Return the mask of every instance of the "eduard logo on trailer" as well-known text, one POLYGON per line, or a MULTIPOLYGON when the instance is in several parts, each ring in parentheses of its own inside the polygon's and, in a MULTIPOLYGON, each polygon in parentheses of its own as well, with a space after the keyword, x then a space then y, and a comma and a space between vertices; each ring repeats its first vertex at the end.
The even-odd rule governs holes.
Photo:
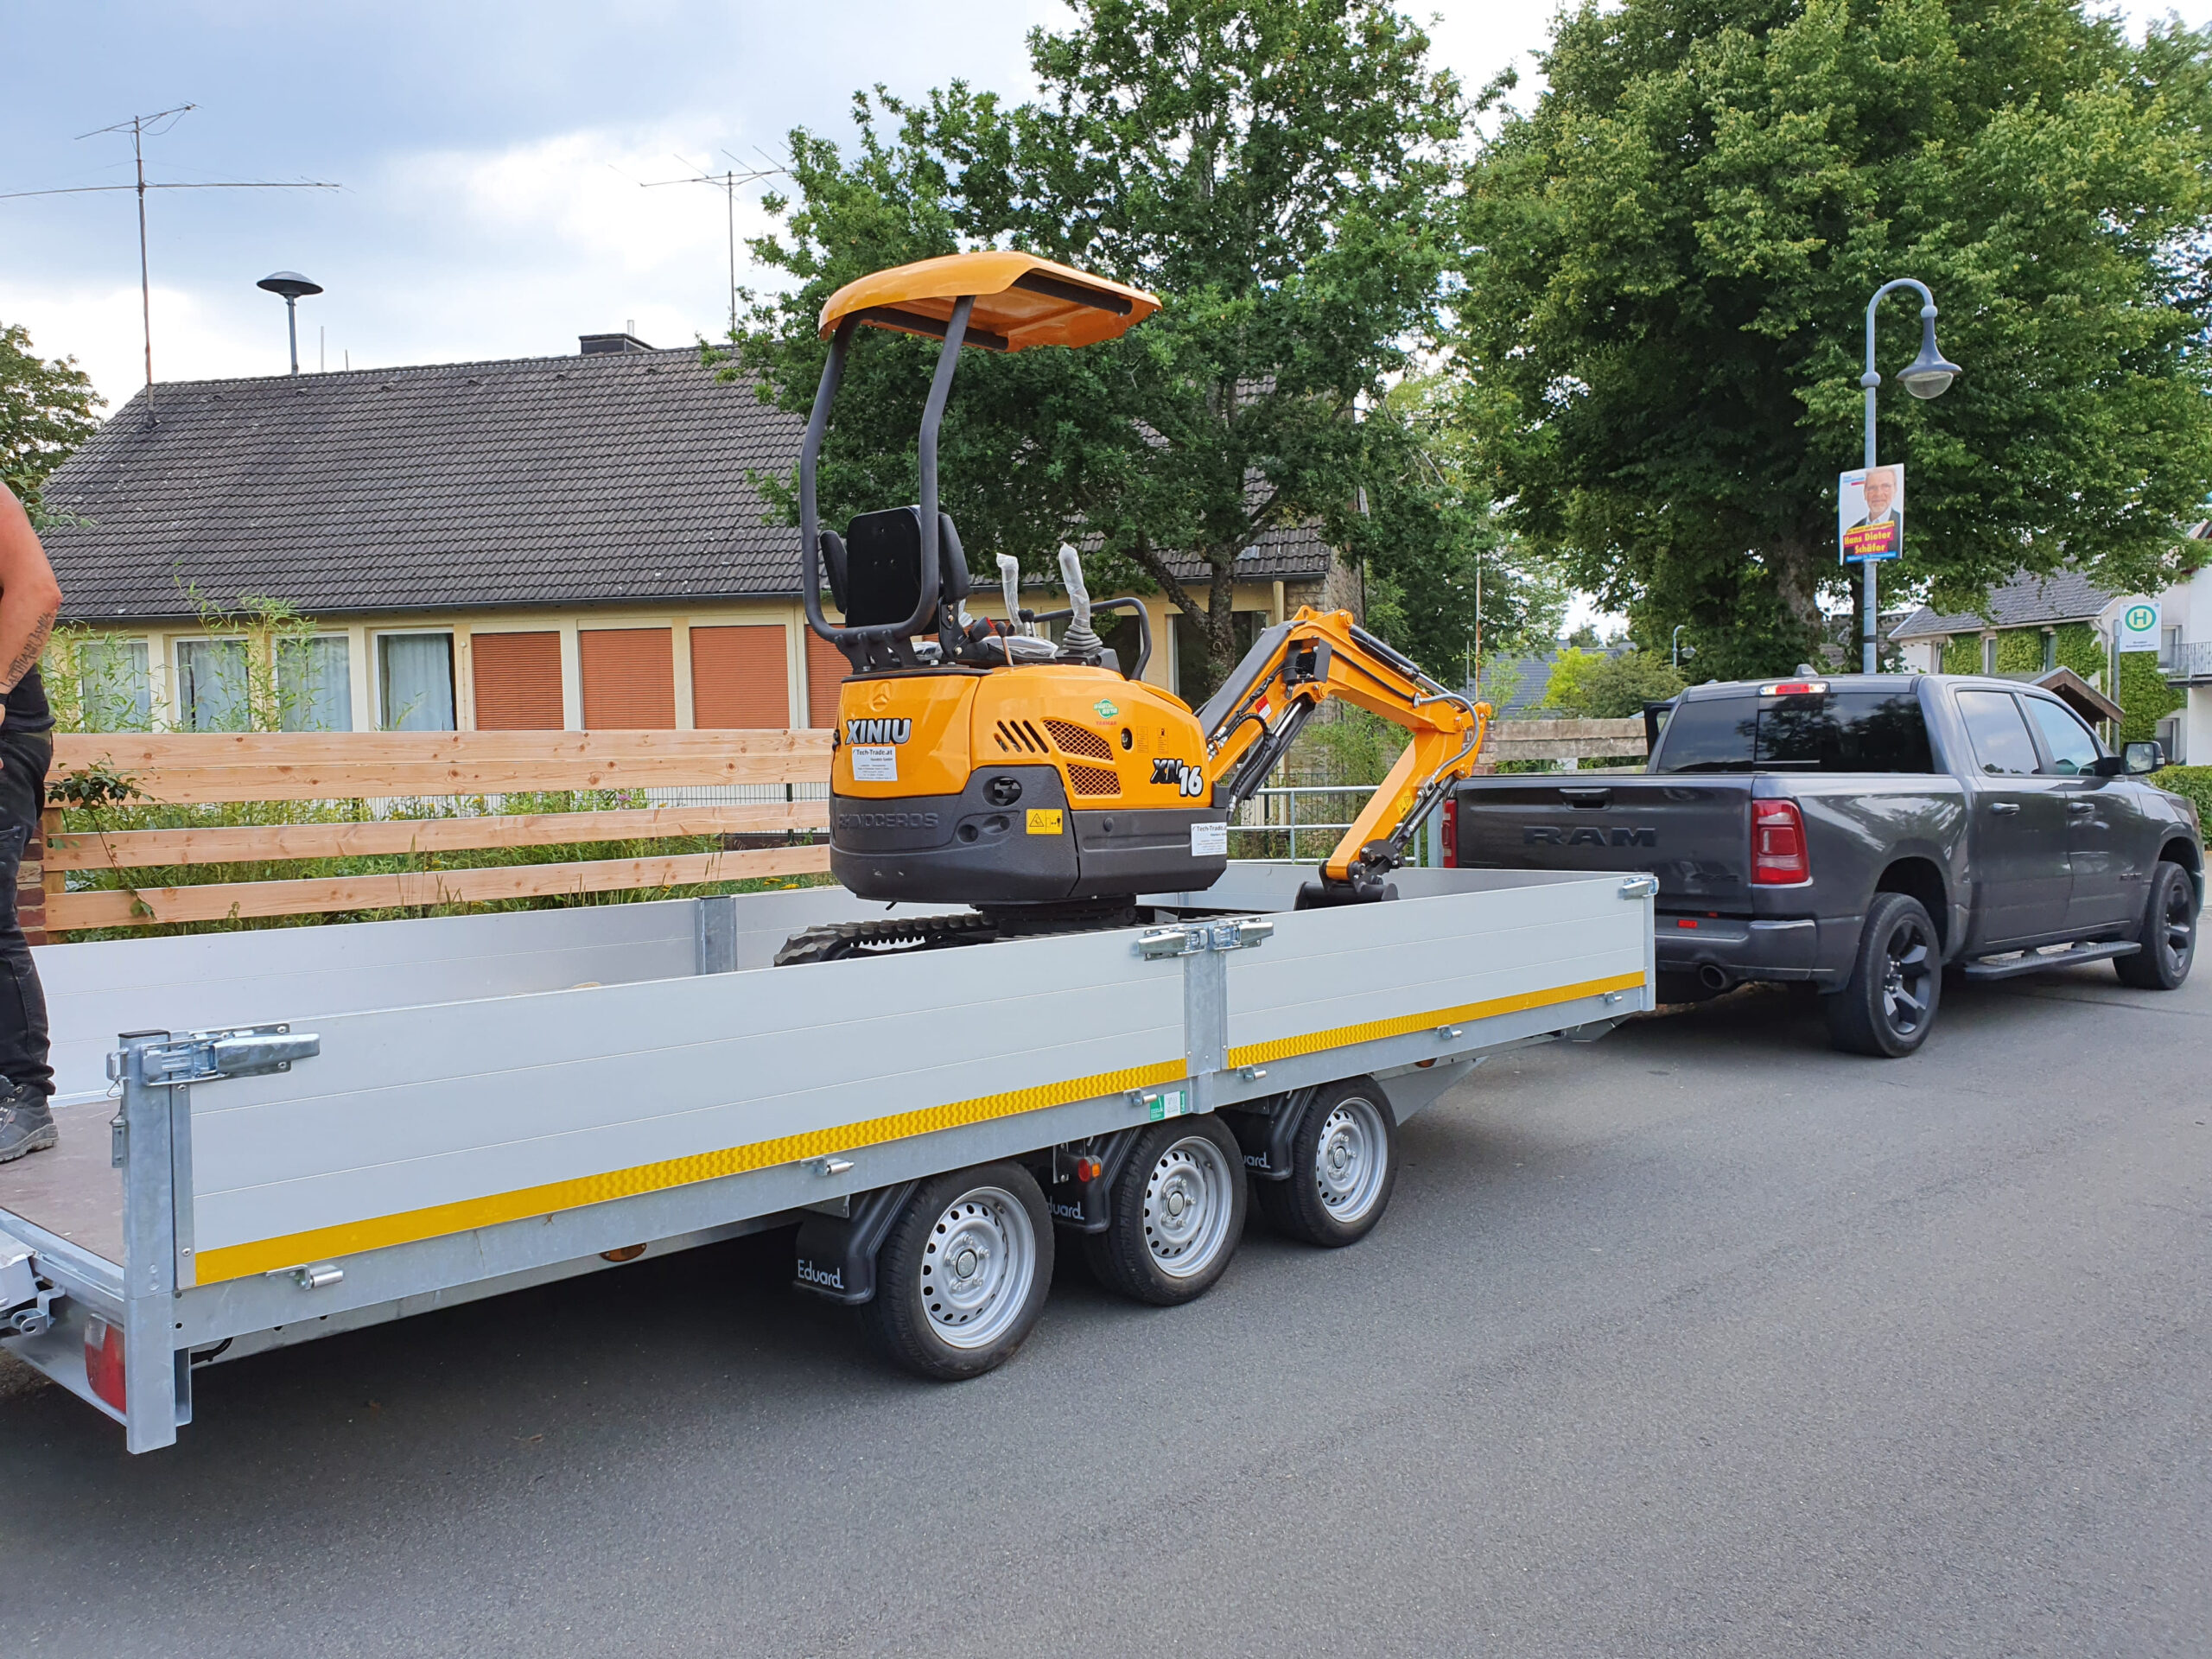
POLYGON ((849 720, 846 722, 848 743, 854 746, 904 745, 911 737, 912 721, 908 718, 868 718, 849 720))

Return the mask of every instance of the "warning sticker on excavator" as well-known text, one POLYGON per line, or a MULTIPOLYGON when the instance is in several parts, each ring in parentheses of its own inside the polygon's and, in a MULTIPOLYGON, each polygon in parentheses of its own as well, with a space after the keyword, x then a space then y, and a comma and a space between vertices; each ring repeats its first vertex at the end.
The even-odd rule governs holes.
POLYGON ((1027 813, 1027 833, 1033 836, 1040 835, 1058 836, 1063 833, 1063 811, 1059 809, 1029 809, 1027 813))
POLYGON ((888 746, 855 746, 849 748, 854 778, 857 782, 897 782, 897 748, 888 746))

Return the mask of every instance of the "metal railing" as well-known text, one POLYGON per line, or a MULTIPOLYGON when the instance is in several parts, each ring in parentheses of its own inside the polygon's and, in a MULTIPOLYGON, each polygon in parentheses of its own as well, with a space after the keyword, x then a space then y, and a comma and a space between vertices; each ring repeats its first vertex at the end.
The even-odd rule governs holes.
POLYGON ((1240 821, 1229 824, 1230 834, 1287 836, 1287 859, 1296 862, 1299 858, 1299 836, 1306 834, 1310 858, 1319 861, 1351 824, 1352 820, 1328 820, 1300 816, 1301 798, 1355 796, 1363 800, 1372 795, 1377 785, 1283 785, 1261 787, 1240 810, 1240 821), (1318 833, 1326 835, 1325 842, 1316 849, 1313 837, 1318 833))
POLYGON ((2176 683, 2190 683, 2212 681, 2212 641, 2181 642, 2169 646, 2160 654, 2159 667, 2165 677, 2176 683))

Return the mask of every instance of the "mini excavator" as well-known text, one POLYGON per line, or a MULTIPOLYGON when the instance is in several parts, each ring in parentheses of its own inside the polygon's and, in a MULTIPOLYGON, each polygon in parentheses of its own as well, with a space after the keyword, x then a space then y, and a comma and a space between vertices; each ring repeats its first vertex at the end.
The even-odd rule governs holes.
POLYGON ((832 739, 830 868, 848 889, 865 899, 971 908, 806 929, 778 953, 780 964, 1133 925, 1138 894, 1203 891, 1226 870, 1228 825, 1321 702, 1337 698, 1406 728, 1412 741, 1298 901, 1300 909, 1388 899, 1412 829, 1477 761, 1491 710, 1440 684, 1344 613, 1305 609, 1262 632, 1217 692, 1198 710, 1141 678, 1152 651, 1147 611, 1135 598, 1090 602, 1076 549, 1058 550, 1070 607, 1039 616, 1020 607, 1018 562, 999 556, 1005 619, 969 616, 970 572, 954 524, 938 506, 937 437, 962 348, 1077 347, 1115 338, 1159 308, 1151 294, 1015 251, 934 257, 864 277, 830 296, 819 321, 830 347, 804 440, 798 475, 804 601, 810 627, 847 658, 832 739), (818 527, 816 474, 830 410, 856 331, 864 325, 942 341, 918 437, 920 503, 856 516, 842 534, 818 527), (1102 608, 1133 614, 1138 645, 1127 670, 1092 626, 1102 608), (841 620, 828 620, 821 601, 824 575, 841 620))

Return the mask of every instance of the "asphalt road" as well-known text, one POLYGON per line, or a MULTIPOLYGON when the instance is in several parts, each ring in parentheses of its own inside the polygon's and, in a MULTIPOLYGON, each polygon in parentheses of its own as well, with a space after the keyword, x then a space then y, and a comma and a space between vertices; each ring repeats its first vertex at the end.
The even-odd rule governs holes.
POLYGON ((1903 1064, 1832 1055, 1805 1008, 1766 994, 1630 1027, 1587 1050, 1551 1046, 1501 1058, 1408 1128, 1393 1211, 1362 1246, 1325 1254, 1255 1233, 1208 1300, 1166 1313, 1115 1302, 1065 1265, 1045 1322, 1009 1368, 964 1387, 927 1386, 883 1372, 837 1311, 792 1294, 772 1236, 214 1369, 199 1377, 197 1421, 174 1450, 130 1459, 111 1427, 50 1386, 0 1397, 0 1648, 10 1655, 796 1654, 2208 1655, 2212 1632, 2212 974, 2167 997, 2122 991, 2101 968, 1953 994, 1931 1048, 1903 1064))

